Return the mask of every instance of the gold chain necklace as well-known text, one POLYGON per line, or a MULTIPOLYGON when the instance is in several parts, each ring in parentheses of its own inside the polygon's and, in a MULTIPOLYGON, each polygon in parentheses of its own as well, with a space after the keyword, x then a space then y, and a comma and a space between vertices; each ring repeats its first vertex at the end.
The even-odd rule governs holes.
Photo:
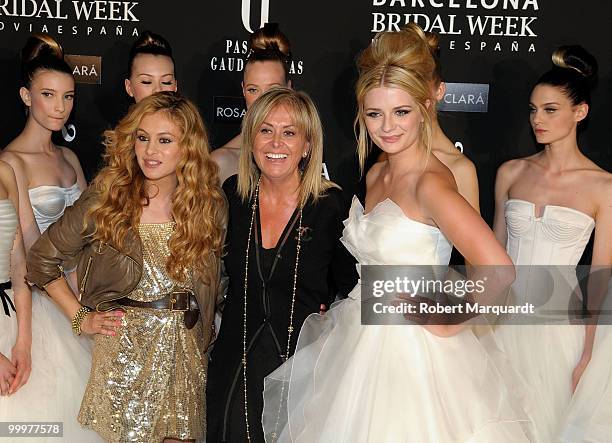
MULTIPOLYGON (((248 413, 247 372, 247 304, 248 279, 249 253, 259 195, 259 181, 255 191, 248 237, 245 258, 244 287, 243 331, 243 354, 242 359, 243 371, 244 405, 246 432, 247 440, 250 443, 250 431, 248 413)), ((302 230, 302 218, 303 212, 301 208, 299 211, 299 221, 296 250, 296 257, 294 269, 292 297, 289 321, 286 353, 280 356, 284 363, 289 357, 291 338, 293 330, 293 322, 296 292, 297 288, 297 275, 301 245, 302 230)), ((284 378, 281 387, 281 402, 278 410, 274 433, 272 434, 273 442, 276 440, 281 408, 285 387, 284 378)))

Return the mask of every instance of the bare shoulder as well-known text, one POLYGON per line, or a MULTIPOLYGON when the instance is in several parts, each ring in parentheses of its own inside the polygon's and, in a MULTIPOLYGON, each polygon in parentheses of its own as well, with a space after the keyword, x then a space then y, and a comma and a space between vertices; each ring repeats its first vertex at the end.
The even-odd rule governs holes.
POLYGON ((0 152, 0 162, 7 164, 11 169, 12 172, 17 175, 21 175, 25 173, 26 167, 26 163, 21 155, 17 152, 12 149, 8 149, 12 146, 10 145, 0 152))
POLYGON ((416 183, 416 194, 419 199, 431 200, 439 197, 443 194, 449 192, 458 193, 456 182, 452 173, 448 168, 443 165, 440 167, 429 168, 422 173, 416 183))
POLYGON ((6 188, 11 184, 16 185, 16 179, 14 171, 12 167, 7 163, 1 160, 0 161, 0 179, 6 188))
POLYGON ((74 164, 74 162, 79 163, 79 161, 77 155, 71 149, 66 147, 60 146, 59 148, 61 151, 63 156, 66 160, 72 164, 74 164))
POLYGON ((449 166, 454 175, 466 178, 473 176, 476 176, 476 168, 474 164, 468 157, 463 154, 461 154, 453 158, 452 162, 449 166))
POLYGON ((598 201, 599 199, 600 206, 612 207, 612 174, 598 167, 597 169, 592 171, 590 175, 592 176, 592 186, 591 188, 598 201))
POLYGON ((387 165, 387 161, 380 161, 382 162, 378 162, 371 166, 371 167, 366 174, 366 185, 368 189, 369 189, 372 184, 376 181, 384 167, 387 165))
POLYGON ((14 172, 12 168, 9 164, 5 162, 0 160, 0 183, 1 193, 7 193, 10 195, 16 195, 17 188, 16 177, 14 172))
POLYGON ((529 157, 514 159, 504 162, 497 170, 496 182, 501 182, 505 183, 509 186, 514 182, 516 178, 525 172, 534 162, 534 156, 529 157))
POLYGON ((240 149, 234 147, 224 146, 211 151, 211 158, 216 161, 227 161, 232 160, 240 156, 240 149))
POLYGON ((238 165, 240 157, 240 149, 233 148, 227 147, 222 147, 214 150, 211 154, 211 158, 219 167, 223 171, 233 171, 237 170, 238 165))

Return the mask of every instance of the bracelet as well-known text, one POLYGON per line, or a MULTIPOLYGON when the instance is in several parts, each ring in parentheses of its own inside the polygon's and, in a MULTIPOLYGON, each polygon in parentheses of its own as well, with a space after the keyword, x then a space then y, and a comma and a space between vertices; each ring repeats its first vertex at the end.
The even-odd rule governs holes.
POLYGON ((73 318, 72 321, 72 328, 73 332, 77 335, 81 335, 82 331, 81 330, 81 324, 83 320, 84 320, 88 313, 92 311, 93 310, 86 306, 82 306, 77 312, 73 318))

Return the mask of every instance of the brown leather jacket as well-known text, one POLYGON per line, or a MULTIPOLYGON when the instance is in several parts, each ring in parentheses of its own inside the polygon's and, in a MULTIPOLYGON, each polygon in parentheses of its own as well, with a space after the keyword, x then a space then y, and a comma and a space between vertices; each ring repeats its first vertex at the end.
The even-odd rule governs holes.
MULTIPOLYGON (((142 246, 139 236, 130 230, 122 252, 110 244, 90 240, 95 227, 90 222, 84 230, 85 214, 94 202, 97 195, 89 188, 72 207, 68 207, 61 219, 49 227, 31 248, 27 258, 27 280, 42 289, 50 283, 63 276, 63 263, 78 260, 77 274, 81 303, 98 311, 105 311, 119 307, 114 301, 126 296, 136 287, 140 280, 143 266, 142 246)), ((208 260, 217 270, 217 275, 212 284, 206 284, 198 274, 193 276, 194 291, 200 311, 205 333, 204 350, 209 346, 212 336, 212 326, 216 305, 222 302, 227 285, 227 281, 222 268, 222 261, 212 253, 208 260)), ((227 216, 225 211, 221 225, 226 226, 227 216)))

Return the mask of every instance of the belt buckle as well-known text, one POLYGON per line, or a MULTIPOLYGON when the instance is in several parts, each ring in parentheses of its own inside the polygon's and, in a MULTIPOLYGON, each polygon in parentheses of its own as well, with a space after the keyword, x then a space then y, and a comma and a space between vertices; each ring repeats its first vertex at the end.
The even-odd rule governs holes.
POLYGON ((172 311, 181 312, 185 312, 190 310, 189 301, 189 293, 186 291, 182 290, 180 291, 174 291, 168 296, 170 297, 169 304, 169 309, 172 311), (186 308, 184 309, 176 309, 174 305, 178 302, 176 294, 186 294, 187 296, 186 308))

